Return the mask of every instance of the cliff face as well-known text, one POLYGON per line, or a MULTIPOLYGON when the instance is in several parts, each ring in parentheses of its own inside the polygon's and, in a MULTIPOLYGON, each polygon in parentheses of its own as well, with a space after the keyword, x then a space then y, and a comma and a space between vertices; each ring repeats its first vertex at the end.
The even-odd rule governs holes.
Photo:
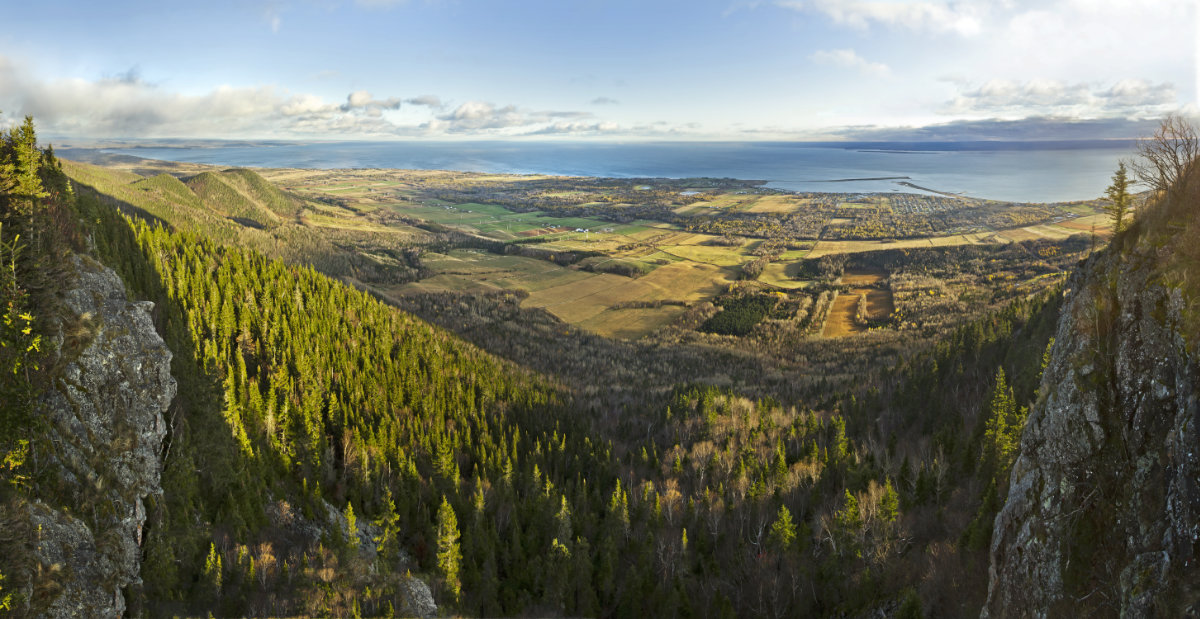
POLYGON ((58 472, 53 505, 39 500, 28 504, 28 515, 35 535, 33 552, 44 573, 55 573, 57 595, 33 611, 59 617, 115 617, 125 613, 124 587, 140 585, 141 534, 146 515, 142 499, 160 492, 160 449, 167 429, 162 415, 175 395, 176 385, 170 374, 171 353, 155 331, 148 312, 153 304, 128 302, 122 282, 115 273, 86 258, 75 257, 75 280, 67 286, 60 351, 63 370, 40 403, 38 414, 47 420, 54 450, 44 468, 58 472))
POLYGON ((995 521, 991 557, 989 596, 983 616, 1084 616, 1088 615, 1181 616, 1200 613, 1200 446, 1200 368, 1197 364, 1197 345, 1184 334, 1195 333, 1193 301, 1164 273, 1163 265, 1170 260, 1162 246, 1144 242, 1128 253, 1110 250, 1093 257, 1069 282, 1069 300, 1058 326, 1052 356, 1043 376, 1039 399, 1030 414, 1012 473, 1009 498, 995 521))

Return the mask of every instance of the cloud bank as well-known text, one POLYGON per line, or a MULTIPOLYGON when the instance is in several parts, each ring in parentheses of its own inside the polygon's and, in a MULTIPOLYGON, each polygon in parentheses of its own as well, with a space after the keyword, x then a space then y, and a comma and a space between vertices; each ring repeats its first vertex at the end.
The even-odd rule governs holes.
POLYGON ((896 127, 862 126, 842 128, 829 133, 831 137, 851 141, 912 142, 1030 141, 1046 141, 1133 139, 1151 134, 1159 123, 1156 119, 1133 120, 1124 118, 1080 119, 1046 116, 1011 120, 1001 119, 962 120, 939 124, 915 127, 896 127))
POLYGON ((1175 87, 1169 83, 1153 84, 1146 80, 1132 79, 1122 80, 1107 86, 1082 83, 1071 84, 1062 81, 1042 79, 1019 82, 1002 80, 992 80, 973 88, 960 83, 960 93, 945 106, 942 112, 946 114, 970 116, 1000 116, 1019 117, 1035 115, 1066 116, 1085 118, 1108 117, 1125 117, 1139 119, 1160 117, 1178 107, 1178 97, 1175 87))
POLYGON ((343 102, 330 102, 313 94, 297 94, 274 86, 252 87, 222 86, 204 94, 182 94, 142 80, 136 69, 96 81, 77 79, 42 81, 29 75, 7 59, 0 56, 0 108, 9 120, 32 114, 46 134, 80 137, 139 138, 196 137, 257 138, 376 138, 456 136, 461 135, 498 136, 588 134, 612 133, 621 130, 617 124, 598 119, 590 112, 563 110, 535 110, 483 101, 469 101, 451 109, 441 98, 430 93, 411 97, 377 97, 365 90, 349 93, 343 102), (395 113, 405 106, 417 113, 417 119, 397 117, 395 113), (428 115, 423 123, 418 117, 428 115))

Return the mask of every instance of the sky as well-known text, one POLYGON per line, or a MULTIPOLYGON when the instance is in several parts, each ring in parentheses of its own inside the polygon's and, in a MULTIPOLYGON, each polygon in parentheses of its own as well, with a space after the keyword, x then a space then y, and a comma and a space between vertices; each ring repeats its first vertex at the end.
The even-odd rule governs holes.
POLYGON ((1128 138, 1146 135, 1165 113, 1200 114, 1200 3, 1195 0, 596 0, 105 0, 0 0, 0 124, 33 114, 41 135, 80 138, 328 139, 885 140, 1128 138))

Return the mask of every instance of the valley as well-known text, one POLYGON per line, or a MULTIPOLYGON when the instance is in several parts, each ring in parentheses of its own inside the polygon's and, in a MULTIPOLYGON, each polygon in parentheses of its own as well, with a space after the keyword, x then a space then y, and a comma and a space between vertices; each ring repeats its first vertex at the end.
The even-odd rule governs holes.
POLYGON ((1075 267, 1101 247, 1107 232, 1090 228, 1104 203, 1009 206, 943 196, 787 194, 732 179, 605 179, 390 170, 225 169, 102 155, 55 162, 57 194, 81 217, 75 243, 117 269, 136 298, 154 300, 153 322, 175 354, 171 373, 180 384, 170 436, 187 463, 207 453, 212 465, 166 468, 164 501, 153 511, 145 594, 132 597, 158 612, 196 611, 220 602, 223 614, 354 614, 355 603, 375 614, 420 607, 412 583, 430 583, 436 604, 470 614, 673 614, 690 595, 700 616, 861 612, 880 603, 918 605, 935 614, 984 603, 983 560, 993 506, 983 499, 996 470, 978 465, 979 454, 1012 437, 980 430, 1004 411, 993 394, 1031 402, 1066 282, 1075 267), (385 557, 360 553, 344 536, 355 510, 398 536, 385 557), (429 549, 448 509, 463 520, 463 580, 429 549), (328 531, 320 541, 296 535, 297 522, 328 531), (243 571, 278 557, 255 584, 243 571), (786 580, 821 592, 813 597, 778 587, 786 580), (545 561, 528 558, 548 543, 553 553, 545 561), (896 222, 932 231, 904 236, 896 222), (222 559, 243 572, 212 567, 222 559))
POLYGON ((1200 109, 1193 103, 1197 3, 881 1, 591 2, 78 2, 8 2, 0 45, 0 618, 155 617, 829 619, 1200 616, 1200 109))

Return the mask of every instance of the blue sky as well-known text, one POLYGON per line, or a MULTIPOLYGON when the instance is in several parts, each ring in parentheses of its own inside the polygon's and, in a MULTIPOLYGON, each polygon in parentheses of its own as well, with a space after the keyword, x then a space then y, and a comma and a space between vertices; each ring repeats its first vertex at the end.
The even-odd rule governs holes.
POLYGON ((1136 137, 1166 112, 1197 113, 1198 13, 1193 0, 548 0, 260 0, 192 2, 4 0, 0 55, 0 122, 33 113, 44 135, 68 137, 346 139, 682 139, 762 140, 1136 137))

